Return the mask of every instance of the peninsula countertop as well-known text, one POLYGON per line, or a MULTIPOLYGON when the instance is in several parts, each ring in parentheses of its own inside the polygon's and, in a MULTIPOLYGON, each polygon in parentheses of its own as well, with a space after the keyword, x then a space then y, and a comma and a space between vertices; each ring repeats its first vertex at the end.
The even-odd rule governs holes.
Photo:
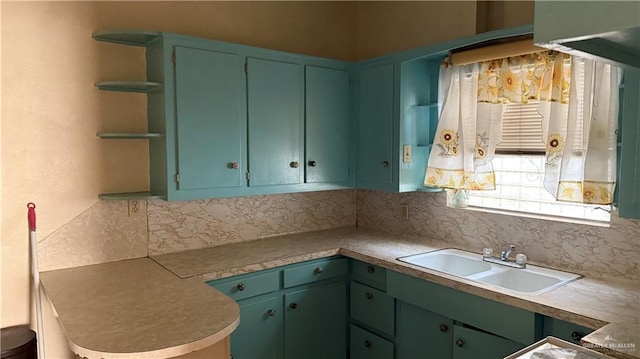
POLYGON ((582 339, 582 344, 620 358, 640 358, 640 287, 637 282, 615 278, 604 280, 585 277, 540 295, 525 295, 398 261, 398 257, 451 247, 443 242, 419 243, 415 241, 400 239, 396 236, 366 229, 350 227, 345 228, 286 235, 239 243, 155 256, 151 258, 180 278, 206 281, 334 255, 342 255, 433 282, 486 298, 591 328, 598 329, 582 339))
POLYGON ((208 347, 229 336, 239 324, 239 307, 232 299, 209 287, 198 278, 184 279, 178 278, 149 258, 136 259, 44 272, 40 273, 41 283, 67 338, 70 349, 81 357, 94 358, 154 358, 178 356, 208 347))

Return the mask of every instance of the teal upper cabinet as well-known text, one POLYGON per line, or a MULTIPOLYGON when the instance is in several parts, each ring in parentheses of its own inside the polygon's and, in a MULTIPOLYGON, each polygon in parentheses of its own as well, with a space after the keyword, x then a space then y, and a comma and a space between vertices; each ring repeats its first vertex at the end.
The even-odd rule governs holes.
POLYGON ((381 189, 391 189, 393 182, 393 168, 397 165, 394 160, 393 142, 394 134, 393 127, 394 105, 394 65, 386 63, 361 68, 357 72, 357 164, 356 180, 358 188, 381 189))
POLYGON ((306 183, 341 183, 349 185, 351 177, 352 158, 351 153, 350 71, 312 66, 305 66, 305 123, 306 183))
POLYGON ((357 72, 357 187, 362 188, 375 189, 396 192, 405 192, 423 190, 431 190, 423 186, 426 167, 434 132, 437 125, 437 102, 439 66, 444 57, 443 53, 411 60, 362 66, 357 72))
MULTIPOLYGON (((119 30, 115 31, 99 31, 92 34, 92 36, 96 41, 107 42, 130 46, 135 46, 146 47, 155 42, 161 37, 161 33, 149 31, 127 30, 119 30)), ((144 81, 106 81, 94 83, 100 91, 115 91, 122 92, 143 93, 150 97, 155 93, 161 92, 163 85, 161 79, 160 82, 144 81)), ((129 132, 125 128, 123 132, 98 133, 97 136, 102 139, 150 140, 149 146, 151 147, 153 143, 158 143, 164 136, 164 132, 129 132)), ((162 194, 157 192, 153 193, 147 190, 132 192, 106 193, 99 194, 99 198, 116 200, 125 199, 150 199, 161 198, 162 194)))
POLYGON ((537 0, 535 4, 534 25, 534 42, 539 45, 578 55, 591 57, 627 66, 640 67, 640 2, 636 1, 543 1, 537 0))
POLYGON ((176 46, 175 51, 175 82, 177 151, 179 180, 178 189, 200 189, 222 187, 242 187, 245 168, 243 161, 245 144, 243 107, 244 103, 244 83, 243 60, 239 55, 176 46))
POLYGON ((302 153, 303 134, 302 119, 303 114, 302 107, 303 88, 302 67, 298 64, 267 60, 250 58, 247 61, 248 115, 249 143, 249 185, 255 186, 297 184, 302 181, 303 168, 300 164, 302 153))
POLYGON ((335 189, 353 187, 353 153, 351 143, 351 63, 167 33, 153 33, 130 31, 96 33, 96 40, 146 47, 147 81, 98 83, 103 90, 145 92, 148 99, 148 134, 101 134, 105 138, 120 138, 149 139, 150 166, 150 193, 114 194, 116 198, 164 198, 168 200, 180 200, 335 189))
POLYGON ((635 69, 629 68, 625 70, 624 81, 624 89, 622 110, 621 144, 619 155, 619 161, 620 165, 619 172, 620 177, 617 186, 618 213, 620 217, 640 219, 640 179, 640 141, 637 141, 640 137, 640 69, 635 69))

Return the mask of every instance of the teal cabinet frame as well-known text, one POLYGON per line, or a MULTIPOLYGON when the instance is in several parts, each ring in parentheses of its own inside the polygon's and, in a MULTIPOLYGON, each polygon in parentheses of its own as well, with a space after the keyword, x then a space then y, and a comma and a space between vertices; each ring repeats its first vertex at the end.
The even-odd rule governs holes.
POLYGON ((350 140, 352 131, 350 86, 353 64, 348 62, 295 54, 168 33, 163 33, 147 44, 147 80, 163 83, 163 89, 149 94, 148 111, 149 128, 165 137, 150 144, 150 189, 168 201, 353 188, 353 152, 350 140), (202 68, 199 72, 225 74, 216 81, 203 80, 194 87, 192 96, 202 98, 216 94, 233 102, 233 106, 215 106, 216 101, 212 100, 192 110, 197 113, 208 112, 208 122, 196 121, 189 130, 180 125, 180 101, 191 98, 175 91, 181 89, 178 70, 189 66, 181 64, 181 49, 186 49, 190 52, 216 53, 220 58, 239 59, 239 62, 215 63, 212 70, 202 68), (326 120, 325 114, 305 113, 306 101, 318 101, 317 97, 332 101, 334 113, 339 119, 326 120), (309 82, 305 82, 305 71, 309 68, 327 69, 339 73, 338 84, 323 84, 311 77, 309 82), (235 154, 240 150, 240 155, 216 160, 222 167, 197 170, 228 150, 231 145, 235 154), (228 99, 231 92, 237 93, 234 86, 229 90, 230 82, 236 83, 238 76, 242 78, 243 85, 238 99, 228 99), (237 113, 230 110, 240 101, 240 139, 237 135, 238 126, 230 126, 237 113), (318 156, 315 160, 322 172, 307 167, 306 156, 318 156), (204 138, 215 129, 219 130, 201 145, 189 138, 204 138), (326 158, 336 156, 336 151, 323 148, 339 149, 340 159, 326 158), (307 132, 307 127, 315 133, 323 132, 322 137, 307 132), (184 168, 195 169, 185 177, 184 168), (304 140, 314 135, 308 147, 304 140), (233 182, 225 178, 225 174, 233 177, 233 182), (201 159, 193 159, 199 153, 201 159), (305 96, 307 90, 312 97, 305 96))
POLYGON ((440 64, 450 51, 456 49, 488 41, 515 36, 532 34, 533 30, 531 25, 519 27, 490 32, 456 40, 409 50, 357 63, 354 70, 356 82, 354 100, 356 128, 355 140, 356 144, 356 187, 391 192, 413 192, 417 191, 434 192, 442 190, 423 186, 427 163, 437 124, 437 111, 438 75, 440 64), (403 154, 406 146, 409 150, 412 158, 405 160, 403 154))

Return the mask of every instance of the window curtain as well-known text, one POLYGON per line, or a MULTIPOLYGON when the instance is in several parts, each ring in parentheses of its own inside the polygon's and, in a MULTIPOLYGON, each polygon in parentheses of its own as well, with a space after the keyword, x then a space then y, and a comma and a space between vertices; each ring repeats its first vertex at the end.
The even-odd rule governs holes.
MULTIPOLYGON (((622 75, 619 69, 611 65, 581 58, 573 57, 572 64, 570 93, 565 116, 550 117, 546 122, 546 168, 544 182, 545 188, 559 200, 564 201, 606 205, 612 203, 616 180, 618 115, 619 109, 619 91, 622 75)), ((544 111, 551 106, 547 104, 540 110, 544 111)), ((552 110, 550 116, 558 112, 552 110)))
POLYGON ((574 57, 555 51, 545 51, 537 53, 483 62, 465 66, 450 66, 445 60, 439 74, 439 102, 442 106, 425 176, 424 186, 456 189, 479 190, 495 190, 495 175, 491 164, 496 146, 502 139, 502 119, 509 103, 527 103, 531 100, 539 101, 538 111, 542 116, 541 142, 546 144, 545 188, 559 200, 606 204, 611 202, 615 178, 619 72, 612 66, 574 57))

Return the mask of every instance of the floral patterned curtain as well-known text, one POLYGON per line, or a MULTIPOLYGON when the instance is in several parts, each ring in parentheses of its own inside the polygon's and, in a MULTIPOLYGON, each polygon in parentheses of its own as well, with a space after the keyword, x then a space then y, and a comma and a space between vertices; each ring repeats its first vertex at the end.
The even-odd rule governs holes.
MULTIPOLYGON (((546 165, 544 187, 559 200, 564 201, 606 205, 612 203, 616 180, 618 113, 619 109, 619 87, 622 76, 620 70, 613 66, 582 58, 572 57, 572 83, 567 108, 563 115, 546 121, 546 165)), ((554 104, 539 104, 539 112, 549 111, 545 118, 561 111, 552 109, 554 104)))
MULTIPOLYGON (((611 151, 606 154, 595 154, 595 147, 602 148, 604 144, 590 146, 589 121, 582 125, 583 114, 592 113, 582 109, 591 106, 591 102, 586 103, 575 88, 584 88, 583 77, 572 76, 572 63, 583 63, 582 59, 573 61, 569 55, 554 51, 536 53, 483 62, 465 66, 451 66, 446 62, 442 65, 439 77, 441 112, 425 176, 424 186, 458 189, 485 190, 495 189, 495 175, 491 164, 496 146, 502 139, 502 117, 509 103, 527 103, 532 100, 539 101, 538 110, 543 117, 541 142, 546 143, 547 172, 545 176, 545 187, 559 200, 582 201, 593 203, 610 203, 610 196, 615 178, 599 176, 595 179, 584 178, 586 154, 592 152, 590 165, 600 169, 604 162, 593 159, 605 157, 615 165, 615 157, 611 160, 611 151), (575 159, 576 146, 567 147, 567 131, 573 134, 578 129, 585 131, 579 159, 575 159), (561 173, 573 173, 565 180, 561 180, 561 173), (570 86, 577 78, 580 82, 575 86, 570 86), (598 186, 583 185, 594 181, 598 186), (601 201, 591 202, 597 196, 601 201), (563 161, 564 157, 572 161, 563 161)), ((600 96, 607 105, 596 106, 617 122, 617 87, 600 96)), ((615 125, 607 125, 604 137, 608 139, 615 138, 615 125)), ((618 78, 609 78, 606 86, 613 88, 618 78)), ((606 173, 615 175, 615 169, 607 168, 606 173)), ((608 70, 609 77, 617 74, 616 70, 608 70)), ((592 93, 593 85, 583 90, 592 93)), ((578 136, 570 136, 571 144, 578 136)))

